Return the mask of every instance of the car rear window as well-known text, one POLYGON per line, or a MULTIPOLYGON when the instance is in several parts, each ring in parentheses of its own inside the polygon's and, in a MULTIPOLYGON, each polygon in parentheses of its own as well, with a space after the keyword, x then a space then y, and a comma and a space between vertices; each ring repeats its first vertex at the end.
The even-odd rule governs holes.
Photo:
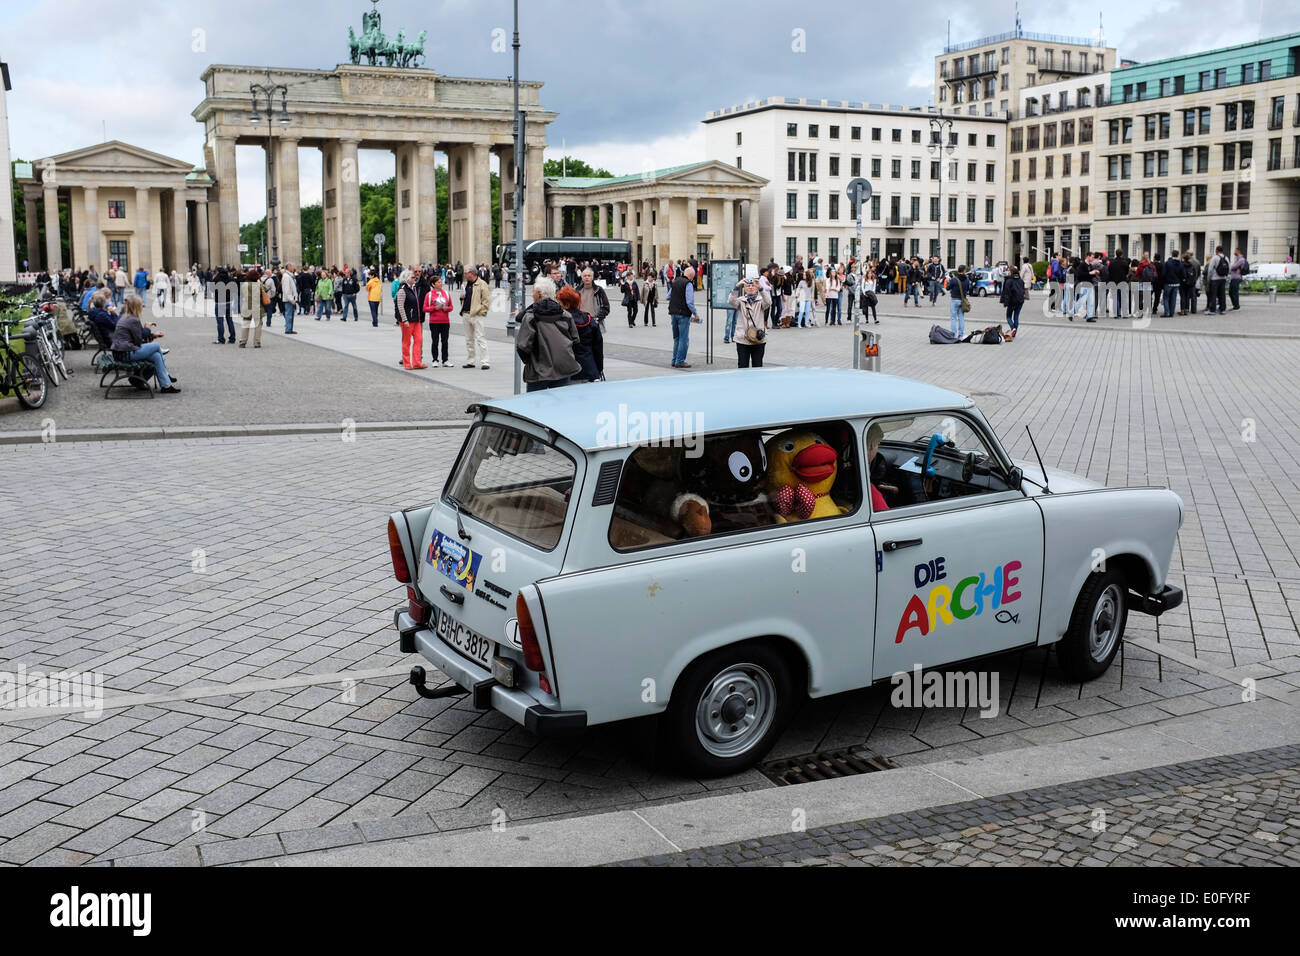
POLYGON ((444 497, 467 514, 503 532, 543 550, 553 550, 559 542, 568 510, 576 472, 575 460, 551 444, 511 427, 479 423, 472 429, 453 474, 448 482, 444 497))

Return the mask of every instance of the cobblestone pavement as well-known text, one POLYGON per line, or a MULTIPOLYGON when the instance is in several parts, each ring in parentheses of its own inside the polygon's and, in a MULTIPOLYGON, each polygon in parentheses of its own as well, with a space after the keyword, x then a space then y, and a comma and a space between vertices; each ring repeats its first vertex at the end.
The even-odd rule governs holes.
MULTIPOLYGON (((495 714, 479 714, 465 701, 420 700, 403 681, 412 660, 396 653, 389 612, 399 600, 381 540, 387 512, 427 501, 440 486, 461 436, 447 431, 394 435, 358 434, 352 444, 323 436, 0 446, 0 528, 10 545, 0 558, 0 667, 99 672, 112 706, 101 719, 0 711, 0 863, 104 863, 161 852, 177 862, 233 862, 253 836, 289 851, 485 825, 497 806, 518 821, 772 786, 757 771, 704 783, 659 771, 643 724, 600 728, 572 741, 542 742, 495 714)), ((1039 328, 1003 348, 930 348, 921 321, 892 319, 885 367, 973 393, 1015 455, 1030 454, 1021 424, 1031 424, 1047 462, 1113 484, 1169 483, 1189 505, 1171 577, 1187 591, 1186 603, 1158 620, 1133 615, 1123 656, 1104 678, 1082 686, 1062 681, 1051 653, 1039 649, 997 658, 1002 708, 992 720, 961 710, 899 710, 880 688, 809 702, 778 745, 775 757, 856 745, 906 765, 1067 740, 1238 702, 1245 676, 1275 697, 1300 685, 1295 444, 1300 343, 1100 331, 1093 327, 1039 328)), ((774 333, 772 349, 811 364, 843 364, 849 341, 837 328, 774 333)), ((322 380, 356 361, 328 350, 304 348, 320 357, 322 380)), ((241 396, 223 390, 209 408, 234 408, 241 396)))
POLYGON ((1300 866, 1300 746, 1285 746, 1251 753, 1212 758, 822 828, 622 862, 613 866, 1047 866, 1300 866))

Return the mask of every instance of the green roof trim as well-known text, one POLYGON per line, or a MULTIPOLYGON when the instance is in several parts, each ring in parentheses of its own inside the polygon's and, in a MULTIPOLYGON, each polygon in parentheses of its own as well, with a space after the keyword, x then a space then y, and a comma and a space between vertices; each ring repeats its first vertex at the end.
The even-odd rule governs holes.
POLYGON ((708 165, 711 161, 702 161, 640 173, 616 177, 547 177, 546 182, 553 187, 565 189, 586 189, 619 184, 640 179, 651 180, 685 170, 708 165))

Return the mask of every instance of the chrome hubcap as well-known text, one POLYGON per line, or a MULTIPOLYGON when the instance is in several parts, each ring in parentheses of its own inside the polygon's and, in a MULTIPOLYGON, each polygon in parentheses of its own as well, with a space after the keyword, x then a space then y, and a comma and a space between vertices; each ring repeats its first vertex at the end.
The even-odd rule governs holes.
POLYGON ((775 684, 766 670, 756 665, 745 663, 729 667, 706 685, 697 706, 696 719, 697 737, 706 751, 717 757, 733 757, 748 751, 770 728, 775 713, 776 695, 775 684))
POLYGON ((1119 624, 1124 605, 1123 594, 1117 585, 1111 584, 1103 591, 1095 606, 1089 638, 1089 651, 1093 660, 1099 662, 1105 660, 1111 652, 1119 637, 1119 624))

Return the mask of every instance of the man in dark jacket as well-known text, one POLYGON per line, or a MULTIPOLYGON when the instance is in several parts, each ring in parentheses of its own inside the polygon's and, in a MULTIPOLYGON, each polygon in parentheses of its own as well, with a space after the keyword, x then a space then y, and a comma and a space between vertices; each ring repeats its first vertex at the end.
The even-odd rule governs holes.
POLYGON ((571 377, 582 372, 582 367, 575 356, 580 340, 572 318, 555 299, 556 291, 554 284, 549 278, 539 278, 532 288, 533 303, 520 313, 516 342, 516 349, 523 364, 522 376, 527 392, 568 385, 571 377))
POLYGON ((1115 317, 1132 317, 1132 306, 1128 280, 1130 268, 1130 262, 1126 257, 1123 249, 1117 249, 1108 266, 1107 274, 1109 309, 1110 314, 1115 317))
POLYGON ((1164 310, 1164 317, 1173 317, 1176 307, 1180 288, 1184 274, 1184 268, 1177 250, 1171 250, 1169 256, 1164 263, 1161 270, 1162 293, 1164 310))

